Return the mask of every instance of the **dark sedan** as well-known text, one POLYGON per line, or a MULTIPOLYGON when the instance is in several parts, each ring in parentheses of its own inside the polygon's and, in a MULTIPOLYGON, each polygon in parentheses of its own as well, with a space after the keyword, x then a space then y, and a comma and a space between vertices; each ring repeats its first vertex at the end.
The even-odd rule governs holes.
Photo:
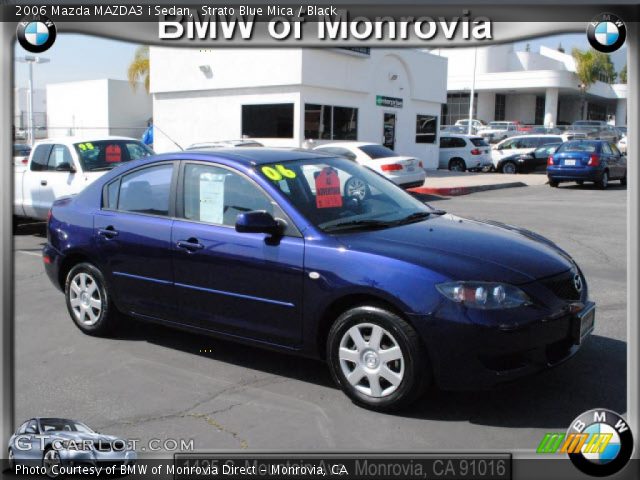
POLYGON ((64 292, 70 317, 85 334, 104 335, 116 328, 128 328, 129 317, 325 360, 338 384, 355 403, 379 410, 395 409, 413 400, 431 384, 453 389, 474 389, 521 377, 557 364, 572 356, 594 328, 595 305, 589 301, 585 277, 569 254, 536 233, 501 224, 463 219, 425 205, 380 175, 349 160, 315 152, 260 148, 248 148, 162 155, 124 165, 106 174, 77 196, 57 201, 51 211, 43 257, 49 279, 64 292))
POLYGON ((600 189, 607 189, 610 180, 619 180, 622 185, 626 185, 627 179, 627 169, 626 156, 622 155, 615 144, 602 140, 574 140, 562 144, 554 154, 548 157, 547 174, 551 187, 556 187, 562 182, 575 182, 581 185, 586 181, 595 183, 600 189))
POLYGON ((554 153, 562 143, 551 143, 542 146, 531 152, 516 154, 504 157, 498 162, 496 170, 509 174, 531 172, 540 169, 545 169, 549 156, 554 153))

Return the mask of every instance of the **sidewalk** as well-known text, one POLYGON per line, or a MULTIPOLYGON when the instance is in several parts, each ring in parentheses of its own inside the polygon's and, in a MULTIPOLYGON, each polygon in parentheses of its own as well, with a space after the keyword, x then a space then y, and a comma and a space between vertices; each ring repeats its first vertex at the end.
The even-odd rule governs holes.
POLYGON ((473 172, 454 172, 446 170, 428 170, 426 180, 423 186, 410 189, 410 191, 421 194, 428 194, 446 196, 455 196, 490 190, 538 185, 543 185, 547 183, 547 177, 545 172, 539 172, 523 174, 512 174, 473 172))

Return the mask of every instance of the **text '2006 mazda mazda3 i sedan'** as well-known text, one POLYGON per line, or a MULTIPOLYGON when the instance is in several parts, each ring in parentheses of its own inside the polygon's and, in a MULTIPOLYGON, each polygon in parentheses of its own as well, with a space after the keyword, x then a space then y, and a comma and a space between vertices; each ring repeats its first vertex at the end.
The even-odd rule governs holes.
POLYGON ((116 327, 125 328, 127 319, 141 319, 326 360, 337 383, 358 405, 388 411, 413 401, 431 383, 445 389, 479 389, 553 366, 573 355, 594 327, 595 305, 589 301, 586 282, 580 269, 568 254, 538 234, 503 224, 468 220, 429 207, 378 174, 344 158, 298 150, 244 148, 243 150, 190 151, 156 156, 119 166, 76 196, 56 201, 48 219, 48 242, 42 251, 46 270, 53 283, 64 292, 71 319, 86 334, 102 335, 116 327))

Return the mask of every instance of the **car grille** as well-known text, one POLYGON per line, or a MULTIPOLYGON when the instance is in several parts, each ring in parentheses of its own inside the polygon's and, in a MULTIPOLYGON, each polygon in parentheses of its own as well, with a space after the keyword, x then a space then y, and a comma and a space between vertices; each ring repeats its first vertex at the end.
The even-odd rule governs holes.
POLYGON ((543 285, 550 290, 558 297, 565 300, 572 300, 576 301, 581 300, 586 290, 586 285, 583 277, 580 274, 580 280, 582 287, 580 291, 576 287, 574 278, 576 274, 576 271, 571 271, 566 273, 552 278, 543 282, 543 285))

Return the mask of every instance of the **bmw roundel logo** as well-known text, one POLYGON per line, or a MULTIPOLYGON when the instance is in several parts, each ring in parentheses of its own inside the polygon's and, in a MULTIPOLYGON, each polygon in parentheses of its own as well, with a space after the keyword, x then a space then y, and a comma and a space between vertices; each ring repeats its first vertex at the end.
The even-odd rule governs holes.
POLYGON ((567 432, 567 436, 571 435, 579 442, 578 449, 573 449, 574 453, 567 454, 571 461, 579 470, 589 475, 598 477, 609 476, 619 471, 628 463, 633 451, 633 437, 629 426, 623 418, 615 412, 605 409, 593 409, 582 414, 573 421, 567 432))
POLYGON ((582 280, 579 273, 576 273, 573 278, 574 286, 575 290, 579 293, 581 292, 583 287, 582 282, 582 280))
POLYGON ((590 45, 595 49, 601 52, 608 53, 618 50, 624 43, 626 39, 626 27, 623 21, 617 16, 613 14, 604 13, 595 17, 589 24, 587 30, 587 35, 590 45))
POLYGON ((17 38, 21 46, 26 50, 33 53, 41 53, 49 49, 55 41, 56 35, 56 29, 54 23, 46 17, 42 16, 35 16, 19 22, 17 29, 17 38))

